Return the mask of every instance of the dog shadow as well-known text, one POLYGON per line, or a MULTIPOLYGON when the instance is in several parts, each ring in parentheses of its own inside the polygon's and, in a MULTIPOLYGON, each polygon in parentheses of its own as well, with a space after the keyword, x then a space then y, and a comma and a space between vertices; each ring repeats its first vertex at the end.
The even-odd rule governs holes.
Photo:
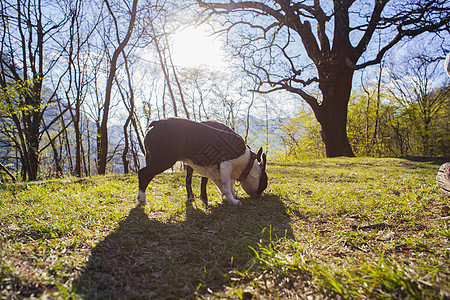
POLYGON ((278 196, 267 195, 259 199, 242 199, 243 205, 239 207, 234 207, 224 204, 204 210, 195 208, 190 202, 186 202, 186 220, 162 222, 152 218, 152 212, 147 213, 143 207, 138 206, 132 209, 124 220, 119 223, 117 229, 94 247, 86 264, 73 284, 76 294, 82 298, 87 299, 167 299, 193 298, 210 293, 223 291, 225 287, 230 285, 230 278, 233 270, 243 271, 249 267, 248 263, 254 255, 250 247, 257 248, 259 244, 264 244, 274 239, 283 237, 294 238, 290 223, 290 218, 282 201, 278 196))

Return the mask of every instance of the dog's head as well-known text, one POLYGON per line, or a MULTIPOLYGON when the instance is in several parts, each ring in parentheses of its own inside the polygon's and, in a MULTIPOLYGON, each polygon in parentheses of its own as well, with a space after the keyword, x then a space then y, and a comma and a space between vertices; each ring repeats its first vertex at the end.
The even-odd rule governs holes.
POLYGON ((241 185, 245 192, 252 197, 257 197, 261 195, 263 191, 267 188, 268 182, 268 177, 266 171, 266 154, 264 153, 262 148, 260 148, 257 153, 256 158, 250 171, 246 179, 241 182, 241 185))

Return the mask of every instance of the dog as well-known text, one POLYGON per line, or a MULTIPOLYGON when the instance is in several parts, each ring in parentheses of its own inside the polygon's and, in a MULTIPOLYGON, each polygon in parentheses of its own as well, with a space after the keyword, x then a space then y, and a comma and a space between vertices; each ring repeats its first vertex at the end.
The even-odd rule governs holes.
MULTIPOLYGON (((186 185, 187 197, 188 201, 193 200, 194 196, 192 190, 192 179, 193 171, 192 167, 186 165, 186 185)), ((229 132, 238 135, 235 131, 226 125, 222 123, 215 121, 209 120, 201 122, 201 123, 217 129, 229 132)), ((208 200, 206 186, 207 188, 208 178, 206 177, 202 177, 201 180, 200 198, 206 207, 208 204, 208 200)), ((231 189, 232 195, 236 197, 234 191, 234 179, 231 182, 231 189)))
POLYGON ((266 170, 266 155, 261 147, 256 155, 249 149, 242 138, 235 133, 223 130, 190 120, 175 118, 171 118, 151 122, 151 127, 144 140, 146 160, 146 166, 138 171, 139 185, 138 204, 145 205, 146 201, 145 190, 155 175, 159 174, 173 166, 178 161, 182 161, 202 176, 210 179, 214 182, 231 205, 241 205, 240 201, 236 200, 232 192, 231 181, 236 180, 240 181, 242 187, 247 194, 252 197, 260 196, 267 187, 268 181, 266 170))

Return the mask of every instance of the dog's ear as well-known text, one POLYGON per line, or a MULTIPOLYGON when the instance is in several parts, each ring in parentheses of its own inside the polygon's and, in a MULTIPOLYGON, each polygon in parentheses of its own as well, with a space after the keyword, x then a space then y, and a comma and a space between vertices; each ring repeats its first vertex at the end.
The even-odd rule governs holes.
POLYGON ((260 164, 261 161, 261 156, 263 151, 262 147, 260 147, 257 153, 257 159, 260 164))
POLYGON ((265 172, 266 166, 266 155, 264 152, 262 155, 262 172, 265 172))
POLYGON ((262 162, 260 166, 261 173, 260 176, 258 186, 257 194, 260 195, 261 195, 263 191, 267 188, 268 182, 268 178, 266 172, 266 153, 262 154, 262 162))

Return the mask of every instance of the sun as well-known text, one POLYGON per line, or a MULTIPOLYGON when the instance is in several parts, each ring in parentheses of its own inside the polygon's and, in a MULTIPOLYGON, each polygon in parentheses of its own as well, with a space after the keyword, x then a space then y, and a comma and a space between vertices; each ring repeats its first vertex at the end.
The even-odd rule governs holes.
POLYGON ((178 32, 174 35, 173 54, 173 59, 175 64, 182 67, 196 67, 203 65, 215 67, 219 67, 225 65, 224 54, 221 44, 222 44, 219 37, 209 35, 203 27, 188 27, 178 32))

